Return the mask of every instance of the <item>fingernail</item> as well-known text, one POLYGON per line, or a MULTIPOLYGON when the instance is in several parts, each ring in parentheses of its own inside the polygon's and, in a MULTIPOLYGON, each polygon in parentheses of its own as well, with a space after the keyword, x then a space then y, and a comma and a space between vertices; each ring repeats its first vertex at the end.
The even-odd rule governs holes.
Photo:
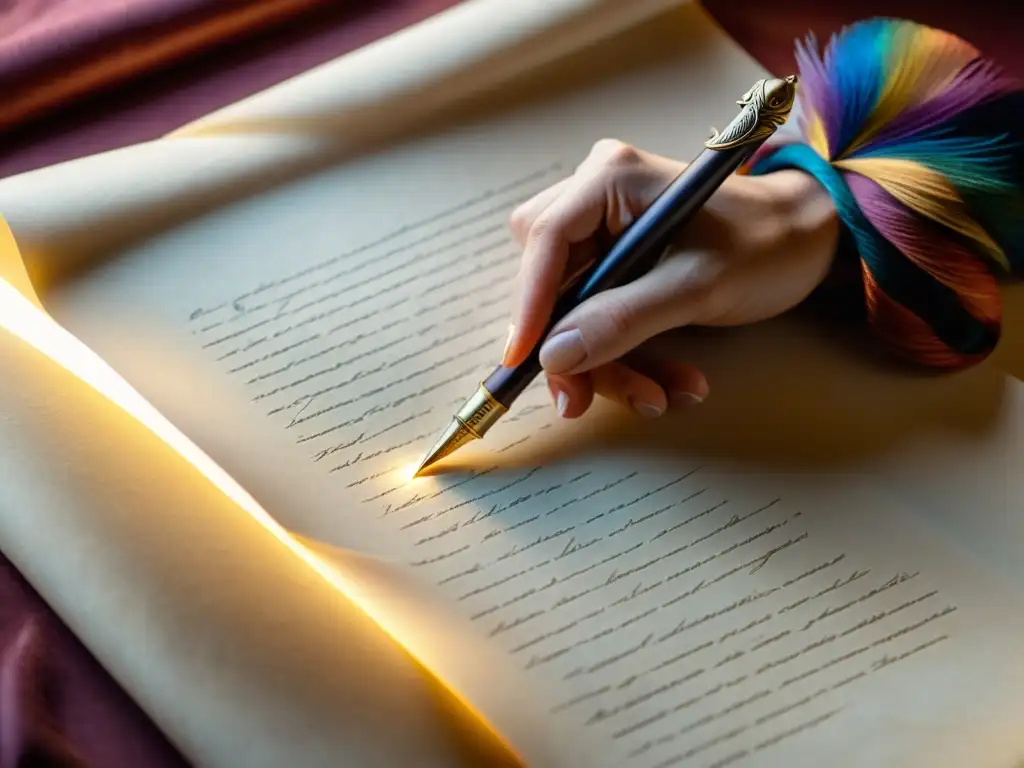
POLYGON ((560 417, 565 417, 569 406, 569 397, 564 391, 558 391, 556 399, 556 408, 560 417))
POLYGON ((705 399, 696 394, 691 392, 678 392, 672 394, 672 399, 675 404, 681 407, 691 407, 701 404, 705 399))
POLYGON ((502 363, 504 364, 508 361, 509 352, 511 348, 515 333, 515 325, 510 324, 508 328, 508 335, 505 344, 502 357, 502 363))
POLYGON ((655 419, 663 415, 663 410, 655 405, 631 398, 630 403, 633 409, 641 416, 646 419, 655 419))
POLYGON ((583 363, 587 356, 582 335, 578 329, 573 329, 556 335, 548 340, 541 348, 539 358, 542 365, 548 373, 561 373, 569 371, 583 363))

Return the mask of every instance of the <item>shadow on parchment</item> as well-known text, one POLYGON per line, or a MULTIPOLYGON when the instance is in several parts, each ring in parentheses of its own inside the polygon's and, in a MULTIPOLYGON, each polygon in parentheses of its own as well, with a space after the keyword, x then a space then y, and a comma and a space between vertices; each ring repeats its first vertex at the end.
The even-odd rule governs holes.
MULTIPOLYGON (((1008 390, 1017 383, 992 363, 955 374, 931 374, 882 358, 879 342, 853 329, 812 321, 813 313, 807 310, 779 319, 740 329, 688 331, 658 340, 663 349, 703 368, 712 390, 704 404, 653 422, 643 422, 613 406, 599 407, 573 425, 559 425, 553 411, 529 440, 506 451, 475 451, 471 460, 452 456, 433 473, 433 482, 443 486, 450 506, 468 517, 494 504, 506 504, 490 490, 509 485, 529 470, 565 468, 566 477, 588 469, 602 476, 637 469, 660 473, 702 468, 739 477, 781 475, 810 478, 833 487, 841 495, 844 482, 890 485, 879 470, 891 479, 899 476, 901 462, 934 444, 953 444, 958 451, 982 450, 987 438, 999 428, 1005 409, 1011 407, 1008 390), (496 468, 478 482, 461 482, 485 466, 496 468)), ((594 511, 590 503, 577 505, 527 528, 519 525, 537 510, 527 505, 495 522, 511 550, 570 526, 581 526, 594 511)), ((823 504, 814 512, 826 529, 841 528, 842 505, 823 504)), ((972 512, 982 530, 988 517, 997 524, 1007 510, 982 506, 972 512)), ((501 447, 500 426, 487 436, 501 447)))
MULTIPOLYGON (((653 422, 641 422, 619 409, 601 408, 583 418, 575 429, 548 428, 527 443, 503 453, 487 454, 486 461, 502 470, 516 470, 605 455, 662 460, 715 460, 738 471, 807 473, 856 471, 866 464, 924 441, 946 437, 968 442, 982 440, 999 420, 1004 389, 1010 381, 991 363, 960 373, 937 374, 909 367, 882 356, 879 342, 856 329, 823 322, 812 309, 806 308, 787 317, 740 329, 690 329, 655 341, 662 352, 701 366, 710 382, 711 394, 704 404, 653 422)), ((455 478, 470 468, 455 455, 432 475, 455 478)))
POLYGON ((1003 287, 1003 325, 1001 341, 990 359, 994 365, 1019 380, 1024 380, 1024 285, 1016 284, 1003 287))

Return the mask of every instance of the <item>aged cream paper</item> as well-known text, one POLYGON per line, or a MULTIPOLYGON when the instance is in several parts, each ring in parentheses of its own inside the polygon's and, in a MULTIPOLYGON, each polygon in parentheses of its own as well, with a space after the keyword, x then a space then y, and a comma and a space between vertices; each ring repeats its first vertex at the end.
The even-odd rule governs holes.
MULTIPOLYGON (((410 482, 406 470, 500 351, 516 254, 504 225, 512 205, 568 173, 594 140, 609 134, 670 155, 692 155, 710 124, 731 115, 731 101, 764 73, 720 34, 698 8, 677 10, 595 52, 585 52, 382 152, 329 164, 146 236, 105 265, 43 293, 47 307, 105 357, 284 523, 355 581, 415 653, 504 731, 532 765, 1005 766, 1024 752, 1018 720, 1024 697, 1019 586, 1024 576, 1005 540, 1022 529, 1011 513, 1019 491, 1008 471, 1023 426, 1020 386, 990 368, 926 383, 858 364, 839 339, 822 339, 796 318, 727 334, 688 334, 682 348, 708 369, 716 390, 706 407, 675 424, 640 428, 605 407, 578 424, 558 424, 539 386, 483 445, 474 446, 444 474, 410 482), (562 755, 532 738, 524 715, 539 716, 561 737, 562 755), (965 494, 962 465, 991 471, 965 494), (479 649, 494 650, 502 660, 488 670, 479 649)), ((37 254, 59 260, 64 251, 35 238, 42 206, 22 217, 37 254)), ((36 190, 74 174, 35 177, 36 190)), ((243 140, 218 161, 256 146, 243 140)))
MULTIPOLYGON (((8 281, 13 274, 0 281, 0 355, 5 373, 0 389, 0 478, 5 492, 0 507, 0 539, 4 552, 71 628, 191 760, 200 765, 335 765, 339 759, 362 765, 516 765, 511 751, 477 722, 472 713, 352 601, 356 591, 337 588, 285 543, 286 535, 263 523, 230 484, 215 486, 203 461, 189 461, 190 447, 167 430, 150 431, 160 416, 147 417, 144 403, 121 391, 116 375, 8 281), (403 738, 392 737, 399 722, 403 738)), ((12 255, 3 238, 0 255, 12 255)))
POLYGON ((287 133, 352 138, 355 126, 363 125, 378 139, 401 125, 419 124, 429 113, 438 113, 529 72, 557 62, 564 57, 690 0, 669 0, 518 0, 513 9, 504 0, 468 0, 415 26, 306 73, 294 82, 287 82, 218 111, 170 134, 179 138, 215 135, 232 137, 242 133, 287 133))
MULTIPOLYGON (((207 765, 335 764, 338 759, 368 764, 502 764, 509 758, 451 696, 342 596, 266 530, 212 490, 171 451, 66 371, 15 336, 3 335, 4 357, 11 369, 4 395, 5 442, 19 445, 3 465, 9 486, 2 547, 91 648, 190 758, 207 765), (120 461, 118 438, 132 444, 139 463, 120 461), (52 557, 74 540, 74 558, 52 557), (125 605, 145 605, 153 608, 123 614, 125 605), (261 566, 261 578, 250 578, 254 562, 261 566), (220 556, 230 541, 231 557, 220 556)), ((388 130, 400 129, 399 110, 406 122, 654 13, 672 2, 646 0, 625 5, 603 0, 560 0, 516 4, 477 0, 274 91, 270 103, 319 103, 333 119, 330 136, 271 137, 225 148, 220 140, 173 140, 136 147, 13 180, 4 188, 2 210, 14 213, 36 285, 42 285, 135 235, 140 210, 165 223, 194 213, 287 166, 345 152, 382 136, 380 126, 364 131, 368 95, 388 116, 388 130), (446 43, 453 35, 466 37, 461 60, 446 43), (472 83, 457 74, 471 69, 482 75, 472 83), (429 64, 420 58, 433 47, 429 64)), ((4 321, 62 334, 59 329, 24 303, 39 305, 18 251, 5 231, 0 267, 7 286, 17 290, 5 307, 4 321)), ((543 747, 546 737, 522 704, 505 722, 523 721, 534 759, 542 764, 588 759, 584 748, 570 740, 543 747)), ((259 97, 224 115, 255 115, 268 101, 259 97)), ((465 665, 494 665, 479 648, 461 654, 465 665)), ((379 540, 366 528, 356 546, 379 540)), ((83 363, 93 374, 105 366, 93 358, 83 363)), ((488 676, 500 686, 501 673, 491 670, 488 676)))
POLYGON ((18 238, 29 272, 37 286, 45 285, 97 257, 103 257, 157 230, 200 215, 211 208, 303 176, 324 166, 375 151, 438 120, 451 119, 454 107, 473 103, 472 97, 494 91, 515 77, 630 27, 688 0, 496 0, 467 0, 436 16, 182 128, 169 139, 145 143, 23 175, 0 191, 1 210, 17 217, 18 238))

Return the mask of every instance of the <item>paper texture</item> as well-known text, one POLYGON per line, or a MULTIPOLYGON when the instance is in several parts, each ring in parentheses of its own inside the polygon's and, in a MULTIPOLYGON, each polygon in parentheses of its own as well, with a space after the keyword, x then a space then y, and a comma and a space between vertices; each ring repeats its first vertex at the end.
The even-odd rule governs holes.
POLYGON ((17 216, 19 244, 36 286, 46 285, 80 265, 158 230, 201 215, 205 210, 307 174, 329 163, 372 151, 414 130, 425 130, 428 119, 445 119, 454 107, 476 94, 492 90, 515 76, 683 3, 679 0, 504 0, 468 0, 422 23, 219 112, 178 133, 179 139, 146 143, 25 174, 0 199, 6 216, 17 216))
MULTIPOLYGON (((517 253, 504 226, 513 204, 571 172, 595 140, 609 135, 686 159, 762 71, 723 36, 696 6, 660 18, 529 77, 371 155, 317 158, 316 171, 279 173, 319 135, 307 126, 288 138, 227 135, 186 141, 199 159, 130 207, 126 195, 66 218, 65 201, 45 198, 44 190, 84 184, 100 159, 0 185, 0 199, 39 276, 61 275, 74 254, 110 251, 111 260, 44 290, 44 304, 210 454, 283 524, 336 564, 413 653, 498 726, 531 765, 742 766, 1009 766, 1024 753, 1018 717, 1024 702, 1020 584, 1024 577, 1011 542, 1024 534, 1014 504, 1021 491, 1010 471, 1024 426, 1022 386, 991 366, 929 382, 863 364, 845 344, 795 318, 723 334, 686 334, 666 346, 706 367, 715 392, 703 408, 678 422, 640 427, 605 406, 576 424, 559 423, 539 386, 517 403, 516 412, 439 476, 410 481, 406 470, 500 353, 517 253), (204 180, 219 167, 272 177, 220 197, 188 201, 198 213, 165 215, 192 172, 204 180), (85 246, 70 237, 133 213, 133 235, 100 231, 85 246)), ((102 159, 111 186, 164 166, 156 151, 102 159)), ((280 96, 282 115, 302 115, 301 97, 280 96)), ((275 107, 266 101, 244 107, 266 124, 275 107)))
POLYGON ((24 262, 13 234, 5 221, 0 218, 0 275, 5 280, 16 290, 38 308, 43 309, 39 299, 25 269, 24 262))
POLYGON ((232 136, 241 133, 301 133, 349 135, 358 123, 367 127, 377 136, 437 112, 541 67, 676 6, 685 5, 689 0, 633 0, 627 4, 616 0, 518 0, 514 8, 494 0, 469 0, 420 24, 386 38, 340 60, 316 68, 301 77, 301 87, 289 82, 216 112, 174 132, 173 137, 212 135, 232 136))
POLYGON ((201 765, 333 765, 340 759, 366 765, 481 763, 514 764, 495 739, 490 743, 457 701, 347 598, 167 444, 82 379, 103 382, 103 367, 6 281, 0 289, 4 309, 0 345, 5 374, 1 392, 4 417, 0 424, 0 475, 6 492, 0 510, 0 540, 6 553, 71 628, 195 763, 201 765), (386 735, 400 722, 405 739, 369 741, 367 734, 386 735))
MULTIPOLYGON (((21 440, 16 465, 4 466, 8 479, 21 478, 6 505, 4 549, 89 646, 192 760, 211 765, 335 764, 338 759, 384 765, 463 762, 470 765, 500 761, 478 726, 466 734, 465 713, 407 656, 389 647, 335 590, 244 515, 238 531, 220 512, 232 504, 214 492, 215 504, 192 499, 194 514, 170 517, 181 497, 146 499, 145 491, 180 485, 181 462, 152 439, 147 463, 112 478, 105 468, 119 465, 117 435, 132 431, 135 441, 147 442, 119 413, 96 401, 96 394, 13 338, 5 337, 6 356, 23 376, 12 374, 4 403, 9 441, 21 440), (89 546, 76 544, 76 567, 88 560, 87 578, 51 556, 81 533, 62 514, 78 513, 89 534, 89 546), (170 607, 155 620, 149 611, 122 618, 123 606, 147 601, 170 607), (74 419, 65 423, 65 409, 45 407, 58 385, 74 419), (143 514, 136 529, 119 518, 131 506, 143 514), (204 597, 195 607, 176 603, 196 600, 185 587, 201 583, 204 597), (161 552, 184 536, 180 558, 161 552), (253 562, 266 564, 262 579, 249 580, 253 562), (155 547, 164 560, 151 567, 145 560, 155 547), (232 557, 216 560, 222 549, 237 546, 232 557), (26 435, 38 439, 37 450, 27 450, 26 435), (387 738, 400 722, 403 738, 387 738), (31 519, 32 536, 17 527, 31 519), (67 430, 72 440, 53 443, 67 430), (238 621, 218 621, 221 612, 238 621), (112 437, 101 445, 94 435, 112 437), (25 409, 35 418, 18 418, 25 409)), ((467 78, 451 81, 458 68, 469 64, 451 58, 425 66, 420 57, 426 50, 444 51, 452 34, 467 36, 465 50, 476 64, 494 63, 473 88, 485 88, 541 58, 552 57, 652 13, 670 3, 547 2, 518 4, 476 1, 332 67, 279 89, 271 101, 303 105, 302 93, 323 105, 322 85, 333 82, 329 115, 353 124, 347 134, 333 126, 331 137, 278 137, 252 144, 211 141, 167 141, 133 148, 16 179, 10 186, 26 263, 40 286, 139 234, 129 225, 140 211, 161 211, 157 225, 192 215, 216 199, 228 199, 269 169, 286 170, 289 159, 322 161, 325 152, 350 151, 367 140, 358 124, 370 93, 396 129, 399 101, 409 107, 407 119, 466 95, 467 78), (408 85, 426 97, 414 105, 408 85)), ((5 230, 0 253, 3 277, 29 300, 38 302, 19 255, 5 230)), ((203 484, 195 477, 177 492, 203 484)))

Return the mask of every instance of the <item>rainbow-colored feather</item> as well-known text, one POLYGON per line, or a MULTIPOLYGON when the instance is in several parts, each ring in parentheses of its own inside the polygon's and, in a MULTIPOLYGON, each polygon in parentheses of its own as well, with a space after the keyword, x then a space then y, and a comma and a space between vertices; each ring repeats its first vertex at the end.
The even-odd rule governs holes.
POLYGON ((1003 311, 997 279, 1024 269, 1024 89, 967 42, 947 32, 904 20, 872 19, 852 25, 831 39, 823 57, 812 35, 796 49, 800 78, 795 132, 781 131, 753 157, 744 172, 761 174, 785 168, 800 168, 814 175, 830 193, 859 253, 870 324, 903 354, 922 364, 955 369, 980 362, 993 350, 999 338, 1003 311))

